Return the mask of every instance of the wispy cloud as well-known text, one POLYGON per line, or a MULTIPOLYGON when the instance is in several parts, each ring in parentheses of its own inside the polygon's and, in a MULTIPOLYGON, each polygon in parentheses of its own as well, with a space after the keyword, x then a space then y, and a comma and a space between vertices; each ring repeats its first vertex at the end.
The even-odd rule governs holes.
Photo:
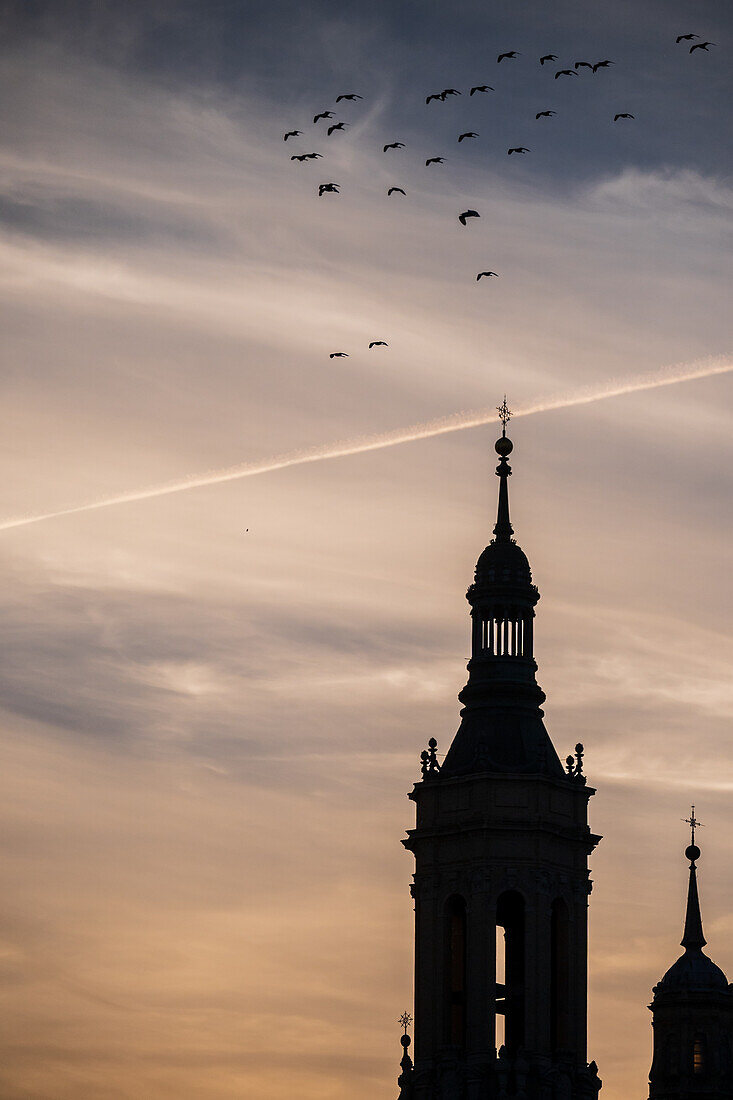
MULTIPOLYGON (((55 512, 0 521, 0 531, 101 508, 144 500, 267 473, 295 466, 354 455, 421 440, 483 425, 496 420, 496 408, 460 413, 378 435, 353 439, 231 467, 227 469, 192 476, 180 481, 117 495, 55 512)), ((578 392, 545 399, 513 411, 514 418, 575 407, 602 400, 726 373, 733 371, 733 358, 712 357, 706 360, 664 368, 652 374, 586 388, 578 392)))

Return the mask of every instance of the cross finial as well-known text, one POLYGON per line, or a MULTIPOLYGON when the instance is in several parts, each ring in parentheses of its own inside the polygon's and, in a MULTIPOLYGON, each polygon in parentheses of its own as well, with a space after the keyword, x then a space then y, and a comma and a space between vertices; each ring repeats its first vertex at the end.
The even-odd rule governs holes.
POLYGON ((697 820, 695 816, 695 805, 692 803, 691 810, 691 816, 687 819, 683 819, 685 823, 689 825, 691 829, 691 842, 694 847, 695 844, 695 832, 696 828, 704 827, 704 825, 697 820))
POLYGON ((412 1023, 412 1016, 408 1012, 404 1012, 398 1021, 403 1028, 406 1035, 408 1030, 408 1029, 412 1023))
POLYGON ((506 395, 504 395, 503 403, 496 408, 499 413, 499 418, 502 424, 502 436, 506 437, 506 428, 512 414, 507 405, 506 395))

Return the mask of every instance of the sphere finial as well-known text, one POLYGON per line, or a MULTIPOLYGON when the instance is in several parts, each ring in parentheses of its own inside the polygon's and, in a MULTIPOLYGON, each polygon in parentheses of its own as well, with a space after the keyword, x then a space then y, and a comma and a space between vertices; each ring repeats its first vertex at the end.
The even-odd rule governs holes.
POLYGON ((505 394, 501 405, 496 407, 499 414, 499 418, 502 426, 502 434, 501 441, 497 441, 496 448, 497 452, 501 454, 504 453, 509 454, 512 448, 510 444, 508 451, 500 450, 500 444, 502 440, 506 439, 506 428, 511 418, 511 411, 507 404, 506 396, 505 394))
POLYGON ((504 395, 503 402, 497 409, 502 427, 502 436, 496 441, 495 448, 496 452, 504 459, 513 451, 513 445, 506 435, 506 428, 511 416, 511 412, 507 404, 506 395, 504 395))
POLYGON ((689 818, 683 820, 691 827, 691 844, 686 848, 685 853, 686 858, 693 864, 696 860, 700 858, 701 851, 695 840, 695 832, 697 828, 704 827, 696 818, 694 803, 691 807, 691 814, 689 818))

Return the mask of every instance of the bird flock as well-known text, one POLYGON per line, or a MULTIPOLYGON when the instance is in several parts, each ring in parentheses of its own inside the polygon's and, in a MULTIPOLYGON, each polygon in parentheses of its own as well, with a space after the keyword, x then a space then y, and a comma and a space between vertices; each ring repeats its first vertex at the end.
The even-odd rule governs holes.
MULTIPOLYGON (((579 78, 585 70, 593 77, 616 63, 611 59, 605 58, 595 61, 575 60, 571 67, 555 69, 553 81, 563 78, 579 78)), ((322 110, 313 115, 313 124, 321 134, 325 128, 327 139, 347 129, 351 123, 344 120, 331 121, 336 117, 332 110, 322 110), (329 123, 324 128, 319 125, 324 122, 329 123)), ((716 44, 694 33, 684 33, 676 36, 676 45, 689 45, 689 55, 698 50, 706 52, 716 44)), ((425 105, 444 103, 451 97, 463 96, 463 92, 455 88, 445 88, 425 95, 425 105)), ((340 193, 340 184, 333 180, 317 184, 317 197, 340 193)), ((325 158, 320 152, 312 151, 290 155, 291 162, 303 163, 325 158)), ((495 92, 495 87, 484 82, 470 86, 468 98, 495 92)), ((496 64, 514 61, 523 55, 513 48, 497 54, 496 64)), ((390 155, 407 147, 404 142, 397 140, 385 143, 382 147, 383 154, 390 155)), ((356 102, 365 99, 359 94, 351 92, 336 95, 335 104, 356 102)), ((458 222, 465 228, 469 220, 480 218, 480 213, 472 208, 458 214, 458 222)), ((635 120, 635 115, 629 111, 619 110, 613 114, 612 124, 635 120)), ((480 138, 480 133, 469 129, 458 134, 456 142, 460 145, 465 141, 474 141, 480 138)), ((543 108, 534 114, 535 121, 555 118, 559 112, 551 108, 543 108)), ((448 158, 440 154, 425 158, 425 168, 444 164, 448 158)), ((538 58, 541 69, 558 61, 558 54, 548 53, 538 58)), ((522 144, 507 148, 507 156, 528 154, 532 150, 522 144)), ((400 195, 407 198, 407 192, 402 186, 392 185, 387 190, 387 196, 400 195)), ((283 133, 283 142, 304 136, 304 131, 293 129, 283 133)), ((476 274, 476 282, 498 276, 497 271, 487 270, 476 274)), ((368 349, 390 346, 383 340, 373 340, 368 343, 368 349)), ((329 359, 348 357, 349 353, 342 351, 329 353, 329 359)))

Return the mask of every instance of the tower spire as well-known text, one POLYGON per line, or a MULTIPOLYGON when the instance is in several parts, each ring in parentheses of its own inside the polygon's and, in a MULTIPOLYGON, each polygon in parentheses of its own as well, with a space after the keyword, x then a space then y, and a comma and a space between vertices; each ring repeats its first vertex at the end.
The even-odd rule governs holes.
POLYGON ((540 597, 526 556, 514 538, 510 520, 507 481, 512 472, 507 459, 514 447, 506 432, 511 413, 505 397, 497 409, 502 431, 494 446, 500 460, 495 472, 500 480, 497 519, 493 537, 478 558, 473 581, 465 595, 471 607, 472 635, 468 682, 458 696, 462 704, 461 725, 440 768, 442 777, 489 772, 544 774, 563 781, 565 774, 542 721, 544 695, 535 678, 537 667, 533 653, 533 631, 534 609, 540 597))
POLYGON ((506 428, 511 416, 511 410, 507 407, 506 394, 503 401, 497 409, 502 427, 502 434, 495 444, 495 449, 500 458, 499 464, 495 470, 500 479, 497 520, 494 530, 495 541, 502 542, 510 542, 514 533, 510 522, 508 492, 508 478, 512 472, 506 457, 513 451, 513 445, 511 441, 506 435, 506 428))
POLYGON ((701 851, 695 842, 695 829, 703 826, 696 820, 694 804, 692 805, 690 818, 684 820, 690 825, 692 842, 685 851, 686 858, 690 860, 690 870, 685 925, 681 945, 688 951, 699 951, 707 944, 703 933, 696 874, 696 862, 700 857, 701 851))

